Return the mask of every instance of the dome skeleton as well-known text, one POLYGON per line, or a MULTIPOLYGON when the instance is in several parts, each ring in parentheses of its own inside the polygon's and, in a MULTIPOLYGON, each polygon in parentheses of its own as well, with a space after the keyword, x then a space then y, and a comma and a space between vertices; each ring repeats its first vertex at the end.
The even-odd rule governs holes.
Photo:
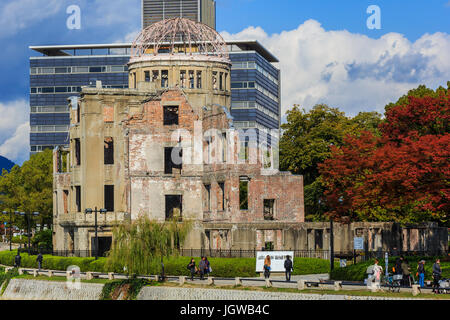
POLYGON ((224 59, 229 60, 227 45, 222 36, 213 29, 202 23, 183 18, 173 18, 160 21, 149 26, 140 33, 135 40, 131 48, 131 59, 136 60, 153 55, 156 56, 162 54, 159 52, 162 47, 170 47, 170 55, 176 54, 175 49, 176 44, 183 44, 185 55, 199 54, 205 56, 211 56, 224 59), (145 52, 152 47, 154 53, 150 54, 145 52), (192 52, 192 47, 197 47, 199 52, 192 52))

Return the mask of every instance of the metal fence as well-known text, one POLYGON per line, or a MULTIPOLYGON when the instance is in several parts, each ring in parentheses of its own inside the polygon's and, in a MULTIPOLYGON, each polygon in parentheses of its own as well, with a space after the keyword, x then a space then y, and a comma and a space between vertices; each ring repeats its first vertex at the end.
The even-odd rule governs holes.
MULTIPOLYGON (((403 255, 409 257, 413 256, 422 257, 447 256, 448 252, 447 251, 436 251, 359 251, 355 252, 351 251, 333 251, 334 258, 351 260, 355 259, 358 261, 365 261, 376 258, 380 259, 384 259, 386 252, 388 253, 390 257, 403 255)), ((212 249, 180 249, 180 256, 187 257, 198 257, 205 256, 209 257, 238 258, 255 258, 258 250, 212 249)), ((52 250, 42 249, 40 250, 33 248, 29 250, 32 255, 36 255, 40 252, 43 254, 50 254, 55 256, 72 257, 94 257, 96 253, 94 250, 52 250)), ((295 257, 309 258, 330 259, 330 250, 291 250, 287 249, 283 251, 292 251, 295 257)), ((101 251, 98 255, 99 257, 106 256, 107 252, 101 251)), ((22 248, 20 252, 29 252, 26 248, 22 248)))

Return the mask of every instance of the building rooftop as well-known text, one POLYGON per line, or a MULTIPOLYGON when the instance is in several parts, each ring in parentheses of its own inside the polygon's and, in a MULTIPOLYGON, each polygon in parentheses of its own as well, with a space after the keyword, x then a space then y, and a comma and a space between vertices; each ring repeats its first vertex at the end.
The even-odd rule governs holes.
MULTIPOLYGON (((30 49, 47 57, 62 57, 81 56, 104 55, 124 55, 131 56, 131 51, 132 43, 111 43, 109 44, 84 44, 62 45, 28 46, 30 49)), ((256 40, 225 40, 226 44, 228 47, 229 53, 244 51, 253 51, 257 52, 269 62, 276 63, 280 61, 256 40)))

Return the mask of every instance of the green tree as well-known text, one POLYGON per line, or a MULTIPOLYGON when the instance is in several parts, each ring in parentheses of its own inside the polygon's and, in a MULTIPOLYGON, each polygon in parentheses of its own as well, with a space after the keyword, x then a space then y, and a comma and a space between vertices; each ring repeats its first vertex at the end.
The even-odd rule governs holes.
POLYGON ((123 223, 113 229, 113 241, 111 249, 108 256, 108 263, 110 267, 116 270, 126 267, 126 272, 130 274, 148 274, 152 271, 152 266, 161 262, 163 257, 176 256, 179 252, 178 250, 184 242, 189 231, 191 229, 192 223, 188 221, 180 222, 176 216, 173 220, 162 223, 150 220, 147 216, 142 216, 130 223, 129 222, 123 223))
MULTIPOLYGON (((8 174, 5 169, 0 177, 0 194, 2 194, 2 202, 0 206, 2 210, 15 210, 27 212, 39 211, 40 215, 36 220, 42 224, 51 225, 52 223, 53 200, 52 195, 53 181, 52 150, 45 150, 45 151, 32 155, 28 161, 25 161, 21 167, 16 164, 8 174)), ((26 227, 25 219, 21 218, 15 217, 16 224, 22 228, 26 227)), ((7 220, 10 217, 2 217, 7 220)))
POLYGON ((344 137, 348 134, 357 134, 364 129, 376 133, 381 122, 381 115, 376 112, 362 112, 353 118, 346 117, 338 108, 332 108, 326 105, 317 105, 308 111, 300 109, 296 104, 293 109, 287 112, 287 123, 282 125, 282 136, 280 140, 280 169, 303 175, 304 179, 305 214, 308 221, 320 221, 324 219, 323 213, 327 211, 325 204, 321 200, 324 190, 318 169, 318 165, 330 157, 331 153, 330 147, 343 145, 344 137))

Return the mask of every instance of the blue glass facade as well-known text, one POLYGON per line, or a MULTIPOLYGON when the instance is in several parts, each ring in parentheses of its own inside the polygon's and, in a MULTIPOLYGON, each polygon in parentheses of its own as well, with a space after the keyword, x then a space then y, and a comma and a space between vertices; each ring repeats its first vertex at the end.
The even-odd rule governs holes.
MULTIPOLYGON (((129 54, 117 55, 111 54, 114 49, 103 49, 109 54, 101 55, 92 55, 93 49, 74 49, 73 54, 54 46, 49 50, 42 47, 34 50, 41 52, 43 56, 30 58, 30 152, 34 153, 59 145, 69 145, 68 133, 70 118, 68 103, 67 99, 71 96, 77 95, 82 86, 95 85, 97 80, 101 81, 104 87, 121 88, 128 88, 128 74, 126 65, 129 60, 129 54), (76 55, 76 51, 85 51, 84 55, 76 55)), ((271 62, 277 62, 275 58, 268 59, 269 53, 258 44, 257 49, 261 48, 263 55, 256 50, 243 50, 241 45, 238 51, 233 51, 233 45, 230 46, 230 58, 233 64, 231 73, 232 93, 232 107, 231 112, 234 119, 236 128, 255 128, 257 132, 261 129, 279 129, 280 107, 280 77, 279 70, 273 66, 271 62)), ((128 53, 129 48, 123 48, 128 53)))

